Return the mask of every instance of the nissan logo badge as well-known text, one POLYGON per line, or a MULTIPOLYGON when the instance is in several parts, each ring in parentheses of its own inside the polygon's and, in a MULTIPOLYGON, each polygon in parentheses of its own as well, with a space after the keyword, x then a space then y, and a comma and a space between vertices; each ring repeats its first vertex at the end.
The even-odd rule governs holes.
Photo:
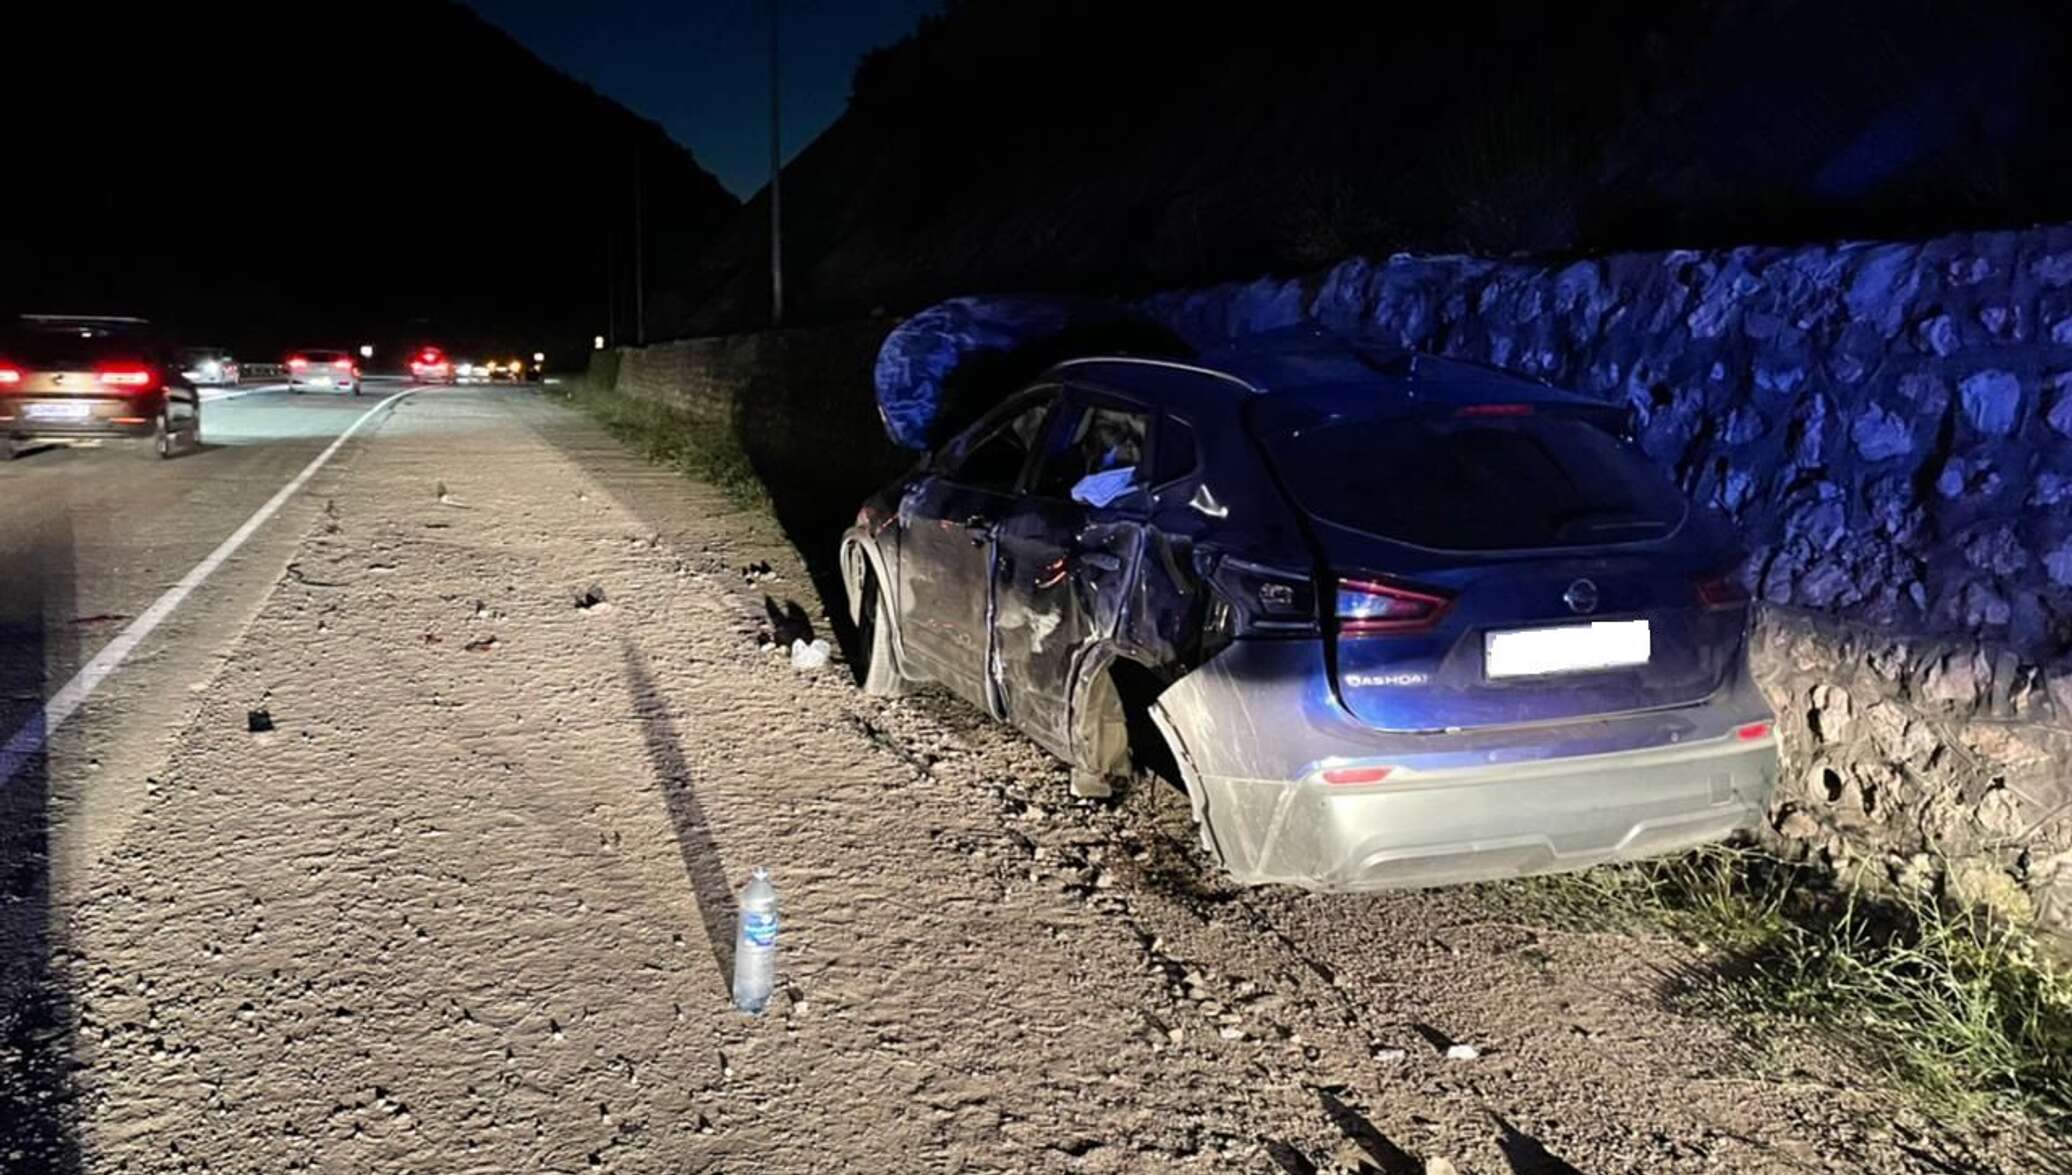
POLYGON ((1580 578, 1571 583, 1561 597, 1573 613, 1588 614, 1595 611, 1601 601, 1598 586, 1590 579, 1580 578))

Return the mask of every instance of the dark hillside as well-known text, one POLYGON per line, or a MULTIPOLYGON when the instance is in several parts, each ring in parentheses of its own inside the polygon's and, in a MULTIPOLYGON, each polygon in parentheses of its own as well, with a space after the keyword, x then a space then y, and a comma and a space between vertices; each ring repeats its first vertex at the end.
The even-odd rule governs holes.
MULTIPOLYGON (((1314 267, 1349 254, 1409 250, 1540 253, 1930 233, 2072 216, 2072 141, 2054 132, 2066 103, 2069 18, 2055 8, 2006 0, 1959 6, 1915 0, 1843 5, 1817 0, 1734 0, 1666 5, 1611 3, 1232 7, 1057 0, 966 0, 860 66, 849 111, 786 170, 787 282, 798 321, 907 309, 959 292, 1010 289, 1130 291, 1314 267)), ((767 314, 767 209, 759 196, 735 220, 696 275, 703 302, 681 331, 757 325, 767 314)))
POLYGON ((606 326, 609 275, 617 278, 620 333, 631 338, 631 224, 636 153, 645 190, 650 321, 680 321, 687 311, 681 284, 697 250, 739 204, 658 128, 550 68, 498 31, 449 0, 372 0, 345 5, 17 5, 0 22, 9 53, 8 178, 0 193, 5 309, 138 310, 171 320, 191 335, 261 350, 328 339, 415 333, 464 345, 536 343, 565 351, 606 326))

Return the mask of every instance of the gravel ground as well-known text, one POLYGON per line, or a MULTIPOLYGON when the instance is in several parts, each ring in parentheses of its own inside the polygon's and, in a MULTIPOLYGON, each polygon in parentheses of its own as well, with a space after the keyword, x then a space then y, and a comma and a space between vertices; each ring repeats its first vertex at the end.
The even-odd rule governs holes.
POLYGON ((1759 1064, 1718 1026, 1662 1010, 1664 986, 1703 961, 1659 940, 1552 932, 1499 920, 1471 893, 1328 897, 1224 886, 1198 858, 1182 798, 1148 781, 1111 804, 1071 800, 1061 766, 965 705, 931 692, 887 703, 861 696, 839 665, 806 675, 758 646, 771 606, 820 607, 799 560, 770 520, 636 462, 568 412, 518 392, 422 395, 375 433, 214 681, 132 827, 55 906, 39 988, 8 993, 8 1170, 41 1170, 72 1155, 90 1171, 1370 1170, 1408 1172, 2031 1169, 2031 1141, 1929 1124, 1813 1048, 1783 1041, 1759 1064), (770 867, 783 903, 778 1000, 760 1019, 728 1008, 731 894, 756 863, 770 867))

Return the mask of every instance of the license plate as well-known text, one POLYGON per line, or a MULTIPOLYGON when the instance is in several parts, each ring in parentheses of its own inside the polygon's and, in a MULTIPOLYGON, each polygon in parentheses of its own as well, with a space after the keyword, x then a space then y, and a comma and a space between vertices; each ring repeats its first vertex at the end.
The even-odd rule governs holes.
POLYGON ((1649 623, 1643 619, 1492 632, 1485 634, 1485 676, 1491 680, 1587 672, 1646 664, 1652 651, 1649 623))
POLYGON ((333 382, 330 376, 319 376, 313 378, 312 382, 313 386, 320 387, 331 387, 333 382))
POLYGON ((42 420, 65 420, 74 421, 87 419, 90 415, 90 406, 82 402, 59 402, 28 403, 24 410, 27 418, 42 420))

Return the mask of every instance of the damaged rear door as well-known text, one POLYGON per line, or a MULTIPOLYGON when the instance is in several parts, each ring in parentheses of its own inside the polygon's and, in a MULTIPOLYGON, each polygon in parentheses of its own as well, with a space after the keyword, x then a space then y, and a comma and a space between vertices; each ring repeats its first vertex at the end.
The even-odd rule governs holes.
POLYGON ((1056 388, 1042 388, 1020 395, 945 448, 928 475, 921 478, 902 501, 898 604, 903 652, 955 691, 990 710, 985 688, 995 529, 1012 508, 1042 427, 1057 397, 1056 388))
POLYGON ((1088 650, 1114 635, 1141 543, 1150 500, 1145 492, 1151 466, 1151 414, 1142 407, 1106 396, 1074 391, 1050 428, 1027 491, 998 529, 994 578, 994 686, 1011 721, 1055 752, 1070 759, 1070 701, 1079 663, 1088 650))

